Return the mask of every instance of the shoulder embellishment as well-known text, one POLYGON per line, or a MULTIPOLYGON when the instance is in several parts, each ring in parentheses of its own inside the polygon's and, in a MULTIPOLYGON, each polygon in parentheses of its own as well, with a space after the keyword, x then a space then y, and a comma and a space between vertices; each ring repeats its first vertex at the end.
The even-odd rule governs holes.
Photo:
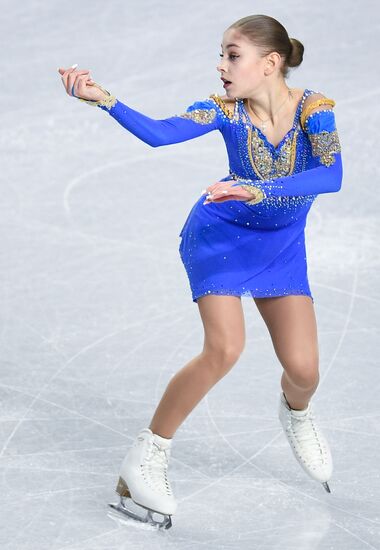
POLYGON ((317 100, 316 100, 308 105, 304 112, 302 112, 300 119, 301 126, 304 131, 306 131, 305 128, 305 124, 306 120, 308 117, 310 112, 315 108, 321 105, 331 105, 333 108, 335 105, 335 101, 331 99, 327 98, 321 98, 317 100))
POLYGON ((190 119, 197 123, 202 124, 209 124, 215 120, 216 114, 216 109, 194 109, 179 115, 182 118, 190 119))
POLYGON ((223 112, 226 117, 230 119, 233 119, 235 113, 230 111, 227 106, 223 99, 217 94, 215 93, 216 94, 211 94, 209 97, 218 105, 223 112))

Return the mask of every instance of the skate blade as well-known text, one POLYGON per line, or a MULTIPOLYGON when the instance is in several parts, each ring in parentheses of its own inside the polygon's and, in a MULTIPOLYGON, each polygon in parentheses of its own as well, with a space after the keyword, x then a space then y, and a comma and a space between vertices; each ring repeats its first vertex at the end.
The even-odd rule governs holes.
POLYGON ((120 502, 117 504, 108 504, 114 509, 134 519, 151 525, 156 527, 168 529, 172 526, 171 517, 170 515, 161 513, 146 507, 141 504, 134 501, 127 485, 123 478, 119 477, 118 483, 116 490, 120 497, 120 502), (139 507, 145 509, 148 513, 143 517, 125 507, 125 499, 128 499, 133 503, 139 507), (153 518, 153 514, 157 514, 165 519, 158 521, 153 518))
POLYGON ((110 507, 122 515, 133 519, 142 523, 147 524, 155 528, 162 529, 169 529, 172 525, 171 518, 169 515, 161 514, 160 513, 144 507, 136 503, 131 499, 132 502, 138 506, 146 510, 146 515, 142 516, 126 507, 124 500, 124 497, 121 497, 120 502, 116 504, 112 503, 108 503, 110 507), (165 517, 162 521, 154 519, 153 514, 158 514, 165 517))
POLYGON ((322 484, 328 493, 331 493, 331 491, 327 482, 322 482, 322 484))

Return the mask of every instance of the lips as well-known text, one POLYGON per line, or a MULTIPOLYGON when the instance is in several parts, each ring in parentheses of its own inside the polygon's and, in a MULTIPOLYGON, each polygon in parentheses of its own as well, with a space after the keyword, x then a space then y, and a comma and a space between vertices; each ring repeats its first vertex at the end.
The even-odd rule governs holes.
POLYGON ((224 83, 225 84, 231 84, 231 81, 228 80, 224 78, 221 78, 221 79, 224 83))

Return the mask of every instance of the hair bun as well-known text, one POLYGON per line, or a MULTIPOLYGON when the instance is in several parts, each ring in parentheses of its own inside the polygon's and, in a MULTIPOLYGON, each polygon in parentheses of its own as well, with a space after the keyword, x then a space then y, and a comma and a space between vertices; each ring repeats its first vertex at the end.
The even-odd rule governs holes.
POLYGON ((300 65, 303 59, 304 47, 302 43, 295 38, 290 38, 290 51, 288 55, 287 62, 288 66, 291 67, 296 67, 300 65))

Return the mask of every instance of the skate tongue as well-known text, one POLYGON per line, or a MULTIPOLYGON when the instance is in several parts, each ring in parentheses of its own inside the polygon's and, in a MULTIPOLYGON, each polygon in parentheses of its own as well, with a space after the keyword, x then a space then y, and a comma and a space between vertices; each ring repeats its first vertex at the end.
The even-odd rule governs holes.
POLYGON ((153 434, 154 440, 156 443, 160 445, 163 449, 167 449, 171 446, 172 440, 173 439, 168 439, 158 435, 159 434, 153 434))
POLYGON ((289 409, 291 410, 291 414, 296 417, 302 417, 307 415, 309 408, 309 404, 308 407, 306 409, 302 410, 289 409))
POLYGON ((172 442, 172 438, 168 439, 161 436, 152 432, 150 428, 145 428, 140 431, 139 435, 143 438, 145 434, 149 434, 149 436, 153 438, 153 441, 163 449, 165 450, 171 447, 172 442))
POLYGON ((311 405, 311 401, 305 409, 301 410, 292 409, 289 404, 284 393, 282 391, 281 396, 282 400, 288 409, 289 410, 291 411, 291 415, 295 417, 303 417, 307 415, 309 411, 311 405))

